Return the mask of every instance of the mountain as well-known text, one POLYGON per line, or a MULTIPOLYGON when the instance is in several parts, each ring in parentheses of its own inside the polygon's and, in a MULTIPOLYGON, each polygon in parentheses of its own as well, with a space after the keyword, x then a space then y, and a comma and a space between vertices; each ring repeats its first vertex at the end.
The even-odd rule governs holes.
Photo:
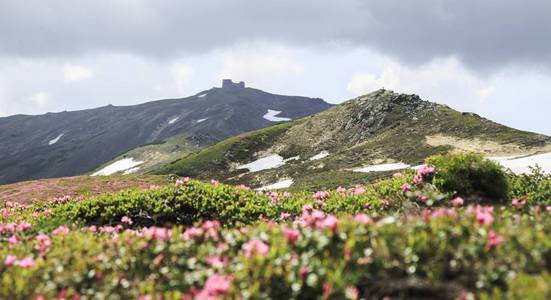
POLYGON ((245 87, 244 83, 234 83, 230 80, 224 80, 222 87, 204 91, 188 98, 162 100, 129 106, 109 106, 79 111, 52 113, 37 116, 21 115, 0 118, 0 184, 32 179, 71 176, 95 171, 99 174, 105 174, 140 171, 141 167, 149 167, 170 162, 173 158, 172 152, 181 155, 244 132, 269 126, 278 121, 300 118, 329 108, 331 105, 319 99, 271 94, 260 90, 245 87), (109 165, 106 163, 126 153, 126 158, 109 165), (129 157, 136 153, 142 153, 143 157, 129 157), (97 170, 100 164, 108 168, 97 170))
POLYGON ((180 159, 156 171, 157 175, 172 173, 206 179, 215 178, 230 183, 243 183, 256 187, 279 188, 283 187, 300 188, 326 188, 367 182, 422 163, 427 156, 452 151, 474 151, 490 156, 507 156, 551 152, 551 138, 543 135, 521 131, 498 124, 472 113, 461 113, 446 106, 421 100, 417 95, 405 95, 386 90, 380 90, 346 102, 323 112, 298 120, 243 134, 203 149, 180 159))

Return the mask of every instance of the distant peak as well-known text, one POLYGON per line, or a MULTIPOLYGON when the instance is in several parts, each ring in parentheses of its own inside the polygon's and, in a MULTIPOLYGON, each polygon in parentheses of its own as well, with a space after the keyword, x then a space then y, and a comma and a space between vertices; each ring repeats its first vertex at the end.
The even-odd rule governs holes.
POLYGON ((243 81, 237 82, 239 83, 235 83, 230 79, 223 79, 222 84, 222 88, 245 88, 245 84, 243 81))

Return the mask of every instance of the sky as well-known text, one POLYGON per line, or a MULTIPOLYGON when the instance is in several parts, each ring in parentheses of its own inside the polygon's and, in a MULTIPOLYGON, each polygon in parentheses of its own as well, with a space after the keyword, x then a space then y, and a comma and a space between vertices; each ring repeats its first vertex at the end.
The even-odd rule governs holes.
POLYGON ((545 0, 300 0, 93 0, 24 0, 0 0, 0 116, 19 114, 40 114, 52 111, 76 110, 108 105, 129 105, 160 99, 188 96, 221 84, 221 79, 229 78, 269 92, 322 98, 331 103, 339 103, 380 88, 421 95, 423 99, 448 105, 458 110, 473 112, 508 126, 551 135, 551 1, 545 0))

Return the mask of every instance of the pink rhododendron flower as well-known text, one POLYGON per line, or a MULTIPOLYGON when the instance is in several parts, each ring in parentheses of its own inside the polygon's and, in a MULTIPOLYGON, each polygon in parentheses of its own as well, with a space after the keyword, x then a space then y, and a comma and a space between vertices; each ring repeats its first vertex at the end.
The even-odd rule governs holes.
POLYGON ((425 202, 429 199, 426 196, 422 195, 418 195, 416 198, 419 202, 423 203, 427 203, 425 202))
POLYGON ((395 173, 393 174, 393 178, 400 178, 404 177, 404 174, 400 172, 395 173))
POLYGON ((302 210, 305 211, 309 211, 313 210, 313 205, 309 204, 305 205, 304 205, 302 210))
POLYGON ((515 198, 513 199, 512 200, 512 205, 517 208, 520 209, 520 208, 524 208, 526 204, 526 199, 518 200, 520 199, 515 198))
POLYGON ((262 241, 257 239, 253 239, 243 245, 243 249, 246 257, 250 257, 254 254, 265 255, 267 254, 269 250, 269 246, 262 241))
POLYGON ((300 234, 300 233, 298 230, 289 228, 285 228, 283 231, 286 239, 287 240, 289 244, 294 245, 300 234))
POLYGON ((175 183, 175 186, 179 186, 187 184, 190 182, 190 178, 189 177, 185 177, 181 179, 177 179, 175 183))
POLYGON ((317 200, 321 200, 326 199, 330 197, 330 194, 328 192, 324 191, 318 191, 313 194, 313 198, 317 200))
POLYGON ((400 187, 403 192, 407 192, 411 191, 412 188, 410 184, 409 183, 405 183, 400 186, 402 187, 400 187))
POLYGON ((493 210, 493 207, 489 207, 489 206, 485 207, 477 206, 474 211, 476 221, 480 224, 483 225, 489 225, 493 223, 494 219, 492 214, 493 210))
POLYGON ((22 222, 18 224, 17 229, 19 231, 23 231, 31 229, 32 225, 30 223, 26 222, 22 222))
POLYGON ((287 192, 283 192, 283 197, 284 197, 288 198, 292 196, 292 194, 291 193, 286 191, 287 192))
POLYGON ((413 180, 414 184, 419 185, 423 183, 423 178, 421 176, 417 175, 416 174, 413 178, 413 180))
POLYGON ((127 216, 124 216, 121 218, 121 222, 124 223, 129 224, 127 225, 132 225, 133 223, 132 219, 131 218, 127 216))
POLYGON ((219 181, 215 179, 211 179, 210 183, 211 181, 211 184, 216 185, 220 184, 219 183, 219 181))
POLYGON ((390 205, 391 204, 390 200, 386 199, 382 199, 381 201, 384 206, 386 207, 390 205))
POLYGON ((68 233, 69 232, 69 228, 65 225, 61 225, 53 231, 52 230, 52 235, 64 235, 68 233))
POLYGON ((345 190, 347 189, 341 186, 339 186, 336 190, 337 193, 340 194, 345 194, 347 190, 345 190))
POLYGON ((203 288, 195 297, 195 299, 200 300, 208 300, 221 299, 221 296, 224 296, 228 294, 231 287, 232 277, 230 276, 224 276, 216 274, 212 274, 206 281, 203 288))
POLYGON ((8 240, 8 242, 10 245, 14 245, 18 243, 18 240, 16 235, 12 235, 8 240))
POLYGON ((417 171, 417 175, 421 177, 426 177, 434 174, 435 172, 435 168, 432 166, 426 165, 422 165, 417 171))
POLYGON ((220 268, 224 267, 228 265, 229 261, 227 257, 222 258, 218 256, 210 256, 206 258, 206 262, 211 266, 216 268, 220 268))
POLYGON ((335 216, 331 215, 328 215, 324 220, 320 222, 318 228, 327 228, 333 230, 331 231, 335 231, 337 228, 338 224, 338 220, 335 216))
POLYGON ((353 189, 352 194, 355 195, 360 196, 365 194, 366 192, 365 188, 361 186, 357 185, 359 186, 357 186, 353 189))
POLYGON ((145 237, 156 240, 160 240, 165 241, 169 240, 171 236, 171 231, 165 228, 157 227, 151 227, 143 229, 143 233, 145 237))
POLYGON ((368 215, 364 214, 358 214, 354 216, 353 220, 360 223, 367 224, 372 224, 373 222, 373 221, 368 215))
POLYGON ((201 228, 193 227, 189 227, 191 228, 187 228, 182 235, 185 240, 189 240, 202 235, 203 234, 203 230, 201 228))
POLYGON ((88 227, 88 230, 91 232, 95 232, 93 233, 97 232, 97 226, 93 225, 92 225, 88 227))
POLYGON ((16 265, 21 267, 24 268, 30 268, 34 266, 35 262, 33 257, 32 256, 28 256, 23 259, 19 261, 16 262, 16 265))
POLYGON ((503 237, 492 230, 488 232, 487 237, 486 247, 489 251, 490 250, 497 247, 499 245, 504 241, 504 238, 503 237))
POLYGON ((451 199, 451 203, 454 207, 458 207, 463 205, 464 203, 464 199, 460 197, 457 197, 452 200, 451 199))
POLYGON ((35 240, 37 241, 37 245, 35 247, 39 252, 43 253, 47 251, 47 250, 51 245, 51 241, 48 235, 42 234, 40 234, 36 236, 35 240))
POLYGON ((354 300, 359 299, 359 290, 358 288, 353 286, 350 286, 346 288, 345 293, 346 298, 349 299, 354 300))
POLYGON ((280 219, 282 220, 286 220, 287 219, 291 216, 291 214, 286 212, 282 212, 280 215, 280 219))
POLYGON ((4 264, 7 266, 11 266, 15 264, 17 260, 17 257, 14 255, 7 255, 4 261, 4 264))

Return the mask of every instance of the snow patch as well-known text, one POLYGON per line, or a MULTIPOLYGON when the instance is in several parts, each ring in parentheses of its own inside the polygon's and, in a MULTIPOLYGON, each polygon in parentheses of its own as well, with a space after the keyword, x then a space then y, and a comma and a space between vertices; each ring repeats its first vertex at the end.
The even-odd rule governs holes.
POLYGON ((537 165, 542 168, 545 173, 551 174, 551 152, 548 153, 540 154, 523 157, 516 156, 500 157, 489 157, 488 159, 492 160, 500 164, 505 168, 509 169, 516 174, 523 174, 530 173, 530 167, 534 167, 537 165))
POLYGON ((133 172, 138 170, 135 167, 143 163, 143 161, 136 161, 135 162, 133 158, 124 158, 113 163, 92 174, 91 176, 106 176, 111 175, 118 172, 127 171, 131 171, 133 172), (135 169, 137 170, 132 170, 135 169))
POLYGON ((197 96, 198 98, 202 98, 206 96, 208 93, 205 93, 197 96))
POLYGON ((293 120, 290 118, 278 117, 276 116, 282 112, 280 111, 268 109, 267 113, 262 117, 265 119, 274 122, 286 121, 293 120))
POLYGON ((327 151, 321 151, 321 152, 311 157, 309 160, 313 161, 314 160, 319 160, 324 158, 328 156, 329 156, 329 152, 327 151))
POLYGON ((136 172, 140 169, 139 165, 138 167, 136 167, 129 169, 125 171, 124 170, 124 175, 126 175, 131 174, 136 172))
POLYGON ((284 162, 292 161, 295 160, 299 160, 300 158, 300 156, 293 156, 295 157, 291 157, 284 160, 284 162))
POLYGON ((55 138, 49 141, 48 144, 49 145, 53 145, 57 143, 64 134, 65 133, 62 133, 60 134, 55 138))
POLYGON ((286 179, 273 184, 265 185, 256 189, 257 190, 270 190, 287 188, 291 186, 294 182, 294 180, 292 179, 286 179))
POLYGON ((269 156, 261 158, 255 161, 237 167, 237 169, 249 169, 250 172, 255 172, 268 169, 276 168, 285 164, 284 158, 277 154, 274 154, 269 156))
POLYGON ((203 122, 207 120, 207 118, 202 118, 204 119, 200 119, 195 122, 199 123, 203 122))
POLYGON ((362 172, 366 173, 371 172, 378 172, 389 171, 405 169, 410 167, 410 165, 403 163, 389 163, 387 164, 381 164, 368 166, 360 168, 353 169, 354 172, 362 172))
POLYGON ((178 122, 179 117, 175 117, 177 118, 174 118, 168 121, 170 122, 167 123, 171 124, 174 124, 177 120, 178 122))

